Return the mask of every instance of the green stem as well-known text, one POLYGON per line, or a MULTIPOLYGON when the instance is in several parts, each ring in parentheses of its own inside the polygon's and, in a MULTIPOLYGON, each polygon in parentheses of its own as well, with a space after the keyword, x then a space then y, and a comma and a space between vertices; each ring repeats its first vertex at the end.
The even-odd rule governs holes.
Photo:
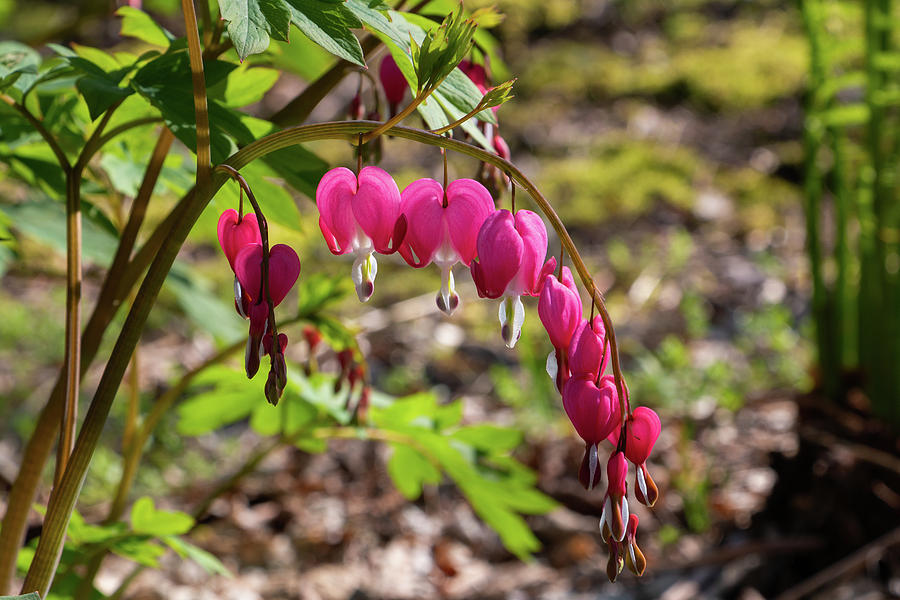
POLYGON ((204 184, 209 176, 211 165, 210 129, 202 53, 196 15, 193 0, 182 0, 182 9, 184 16, 192 79, 196 126, 197 186, 204 184))
POLYGON ((24 106, 15 101, 14 99, 4 94, 0 94, 0 100, 12 107, 16 110, 35 128, 51 149, 58 161, 64 171, 71 169, 71 164, 57 141, 53 136, 44 126, 41 120, 36 117, 24 106))

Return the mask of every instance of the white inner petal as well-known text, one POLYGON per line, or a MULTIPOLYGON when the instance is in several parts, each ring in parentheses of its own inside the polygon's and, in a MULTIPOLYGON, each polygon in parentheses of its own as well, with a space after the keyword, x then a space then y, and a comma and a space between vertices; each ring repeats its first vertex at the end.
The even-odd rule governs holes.
POLYGON ((548 354, 546 362, 546 371, 551 379, 555 384, 558 373, 558 364, 555 349, 548 354))
POLYGON ((644 499, 649 502, 646 481, 643 472, 643 470, 640 466, 636 468, 636 477, 639 489, 643 495, 644 499))

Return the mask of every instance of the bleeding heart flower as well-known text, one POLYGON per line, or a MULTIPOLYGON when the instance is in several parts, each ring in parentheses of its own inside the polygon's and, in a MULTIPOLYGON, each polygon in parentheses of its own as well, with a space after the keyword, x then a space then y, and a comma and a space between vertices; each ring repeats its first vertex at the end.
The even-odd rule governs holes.
POLYGON ((240 219, 237 211, 233 209, 227 209, 220 216, 217 229, 219 243, 233 271, 234 270, 236 256, 245 246, 253 244, 261 244, 261 235, 255 213, 244 214, 240 219))
MULTIPOLYGON (((646 463, 661 432, 661 421, 656 412, 647 407, 639 406, 628 416, 625 426, 626 435, 624 452, 626 457, 636 466, 635 495, 639 501, 647 506, 653 506, 657 500, 659 495, 658 489, 649 472, 646 463)), ((614 445, 618 445, 619 427, 610 436, 610 440, 614 445)))
POLYGON ((477 245, 478 260, 471 263, 472 276, 480 296, 494 299, 503 297, 499 310, 502 336, 508 347, 512 348, 519 338, 524 317, 524 307, 521 301, 521 295, 537 296, 540 292, 544 277, 555 269, 556 261, 554 257, 544 263, 548 241, 546 228, 540 217, 532 211, 519 210, 514 217, 508 210, 498 210, 487 217, 478 234, 477 245))
POLYGON ((573 334, 568 347, 568 365, 572 376, 584 376, 596 379, 606 370, 610 355, 609 344, 601 317, 599 315, 594 317, 593 321, 589 324, 587 320, 583 320, 573 334))
POLYGON ((557 385, 557 389, 561 391, 569 376, 568 357, 568 349, 572 336, 581 323, 583 308, 580 296, 569 268, 563 266, 561 283, 554 274, 549 274, 544 281, 538 304, 538 313, 554 347, 547 359, 547 372, 557 385))
MULTIPOLYGON (((269 321, 269 308, 262 282, 262 265, 263 253, 261 244, 252 244, 243 248, 238 254, 235 260, 235 272, 249 304, 248 314, 250 321, 248 341, 245 353, 245 368, 249 378, 253 378, 259 367, 259 357, 266 352, 262 342, 271 325, 269 321)), ((301 269, 300 261, 296 253, 291 247, 284 244, 278 244, 269 249, 268 284, 273 306, 277 306, 284 298, 297 280, 301 269)))
POLYGON ((622 452, 616 452, 611 455, 607 465, 608 486, 604 501, 600 524, 602 538, 606 540, 611 537, 618 542, 622 542, 626 532, 626 525, 629 521, 629 511, 627 499, 627 460, 622 452))
POLYGON ((387 99, 390 109, 390 115, 392 116, 396 113, 396 109, 403 100, 408 84, 402 72, 391 55, 389 53, 381 62, 379 70, 379 77, 387 99))
POLYGON ((356 255, 351 273, 360 301, 367 301, 374 291, 374 281, 378 268, 372 252, 387 254, 395 252, 402 242, 406 232, 406 220, 400 212, 400 194, 397 185, 388 173, 376 166, 367 166, 361 170, 358 176, 348 169, 341 167, 330 170, 321 179, 316 192, 316 203, 320 213, 319 225, 330 251, 337 255, 352 253, 356 255))
MULTIPOLYGON (((276 307, 281 302, 293 286, 299 276, 301 268, 300 261, 295 251, 289 246, 285 244, 277 244, 269 249, 268 283, 272 302, 276 307)), ((261 244, 253 244, 245 247, 239 252, 235 262, 235 272, 246 294, 257 303, 266 301, 262 284, 262 268, 263 250, 261 244)))
POLYGON ((401 211, 407 222, 407 231, 399 252, 408 264, 416 268, 422 268, 433 262, 442 270, 442 286, 436 300, 439 308, 449 316, 457 306, 459 301, 455 288, 452 266, 459 262, 469 266, 476 255, 476 242, 479 231, 486 218, 494 211, 494 201, 485 187, 472 179, 459 179, 450 183, 445 193, 441 184, 434 180, 425 178, 414 181, 401 192, 401 211))
POLYGON ((591 489, 599 483, 600 475, 598 468, 598 444, 608 437, 617 424, 613 417, 616 412, 618 398, 612 378, 603 377, 599 382, 585 377, 574 377, 569 379, 564 386, 562 396, 564 408, 577 433, 585 441, 585 453, 579 473, 579 480, 586 489, 591 489))
MULTIPOLYGON (((256 244, 261 244, 261 236, 256 216, 252 213, 241 216, 233 209, 228 209, 220 215, 218 223, 218 237, 220 245, 233 271, 235 267, 235 260, 240 250, 249 245, 256 244)), ((243 318, 248 318, 249 302, 243 293, 237 275, 234 279, 234 298, 236 311, 243 318)))

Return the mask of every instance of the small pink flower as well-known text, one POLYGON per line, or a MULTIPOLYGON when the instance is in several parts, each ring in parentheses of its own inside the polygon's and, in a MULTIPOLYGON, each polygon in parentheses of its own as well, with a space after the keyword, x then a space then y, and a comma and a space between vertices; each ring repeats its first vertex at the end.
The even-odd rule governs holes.
POLYGON ((406 219, 400 214, 400 194, 397 185, 388 173, 374 165, 362 168, 358 176, 348 169, 341 167, 330 170, 321 179, 316 192, 316 203, 320 213, 319 225, 330 251, 337 255, 352 253, 356 255, 351 273, 360 301, 367 301, 374 291, 374 281, 377 271, 377 264, 372 253, 389 254, 395 252, 403 240, 406 230, 406 219))
MULTIPOLYGON (((628 416, 625 426, 626 433, 625 446, 625 456, 636 466, 635 495, 639 502, 647 506, 653 506, 657 500, 659 495, 658 489, 649 472, 646 463, 661 432, 661 422, 656 412, 647 407, 639 406, 628 416)), ((619 430, 617 427, 610 437, 612 443, 618 446, 619 430)))
POLYGON ((255 213, 246 214, 240 219, 237 211, 233 209, 227 209, 220 216, 217 229, 219 243, 232 269, 235 269, 235 259, 239 251, 246 246, 252 244, 261 244, 261 235, 255 213))
POLYGON ((407 222, 407 233, 398 251, 408 264, 416 268, 422 268, 433 262, 442 270, 442 286, 437 298, 438 307, 449 315, 457 306, 459 301, 451 268, 460 261, 468 267, 476 255, 476 240, 481 226, 494 209, 494 201, 485 187, 472 179, 459 179, 450 183, 445 193, 440 183, 432 179, 419 179, 405 188, 401 194, 401 211, 407 222))
POLYGON ((508 347, 513 348, 521 333, 521 327, 524 320, 524 307, 521 301, 521 295, 540 295, 544 277, 555 269, 556 261, 554 257, 544 263, 548 241, 546 228, 540 217, 532 211, 519 210, 514 217, 508 210, 497 210, 486 219, 479 232, 477 242, 478 261, 471 262, 472 276, 480 296, 494 299, 503 297, 499 310, 502 336, 508 347))
POLYGON ((398 106, 403 100, 408 84, 402 72, 391 55, 389 53, 381 62, 379 70, 379 77, 387 99, 390 109, 391 117, 395 114, 398 106))
MULTIPOLYGON (((232 270, 234 271, 236 256, 246 245, 261 244, 261 236, 256 216, 252 213, 239 217, 238 212, 233 209, 227 209, 220 216, 217 229, 219 242, 232 270)), ((234 296, 236 312, 243 318, 248 318, 247 312, 249 308, 248 300, 243 293, 238 279, 235 274, 234 283, 234 296)))
POLYGON ((627 499, 627 461, 623 453, 617 451, 611 455, 607 465, 608 486, 600 521, 601 534, 604 540, 611 538, 618 542, 622 542, 626 532, 626 525, 629 521, 629 511, 627 499))
POLYGON ((562 394, 563 406, 577 433, 585 441, 585 452, 579 472, 579 480, 586 489, 591 489, 600 482, 600 474, 598 467, 598 445, 611 434, 617 423, 613 419, 618 399, 612 379, 605 377, 598 381, 584 377, 572 377, 565 383, 562 394))
POLYGON ((610 355, 609 344, 601 317, 597 315, 590 324, 583 319, 573 334, 568 347, 568 363, 572 376, 584 376, 596 379, 605 371, 610 355))
MULTIPOLYGON (((252 378, 258 369, 260 354, 264 354, 263 339, 270 328, 269 317, 269 309, 262 280, 262 263, 263 253, 261 244, 251 244, 241 249, 235 260, 235 272, 249 305, 248 315, 250 320, 249 335, 245 355, 245 366, 248 376, 252 378)), ((278 305, 292 288, 298 277, 301 269, 300 261, 296 253, 291 247, 284 244, 278 244, 269 249, 268 283, 270 296, 274 306, 278 305)))
POLYGON ((538 313, 554 348, 547 359, 547 371, 557 384, 557 389, 561 391, 569 376, 568 359, 568 349, 572 336, 581 323, 583 309, 581 299, 569 267, 563 267, 561 283, 554 274, 549 274, 544 281, 538 304, 538 313))

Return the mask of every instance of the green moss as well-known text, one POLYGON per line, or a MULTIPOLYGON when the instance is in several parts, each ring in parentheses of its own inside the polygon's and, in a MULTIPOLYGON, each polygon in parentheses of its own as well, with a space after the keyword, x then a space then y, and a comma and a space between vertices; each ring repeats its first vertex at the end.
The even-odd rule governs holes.
POLYGON ((642 214, 659 200, 684 208, 690 208, 694 198, 693 181, 701 166, 701 161, 691 151, 681 148, 664 146, 650 142, 623 140, 597 146, 588 157, 567 157, 545 162, 538 184, 568 224, 577 225, 595 224, 606 218, 642 214))

